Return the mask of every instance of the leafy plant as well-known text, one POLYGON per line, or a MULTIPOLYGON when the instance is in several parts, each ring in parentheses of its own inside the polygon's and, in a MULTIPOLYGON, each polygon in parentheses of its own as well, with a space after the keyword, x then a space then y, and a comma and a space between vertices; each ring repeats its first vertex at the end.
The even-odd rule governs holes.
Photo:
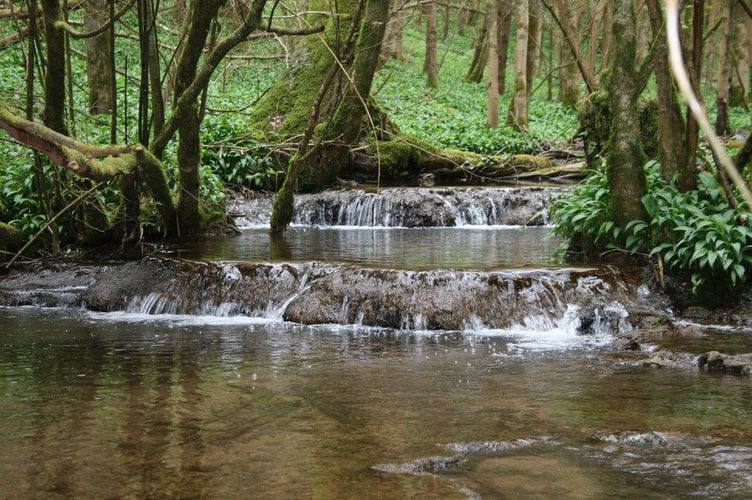
POLYGON ((590 172, 586 179, 568 195, 559 198, 552 203, 551 213, 555 223, 553 233, 592 250, 601 250, 615 246, 621 237, 622 229, 613 222, 611 216, 611 194, 606 174, 603 168, 590 172))
POLYGON ((222 148, 215 150, 206 148, 203 157, 203 164, 211 169, 223 180, 228 184, 252 187, 258 189, 275 189, 278 185, 283 171, 276 166, 274 159, 268 156, 262 157, 253 155, 245 148, 222 148))
POLYGON ((693 295, 709 304, 718 304, 732 297, 745 281, 752 266, 752 231, 748 224, 752 217, 751 212, 731 208, 714 176, 707 172, 699 173, 699 189, 684 193, 661 177, 659 163, 652 161, 645 165, 648 191, 642 200, 648 214, 648 220, 631 221, 624 230, 614 224, 611 218, 610 191, 605 173, 599 170, 592 172, 584 182, 573 190, 571 194, 554 201, 552 212, 555 223, 554 233, 582 246, 597 250, 619 249, 635 254, 640 253, 660 259, 666 269, 678 277, 691 281, 693 295))
POLYGON ((748 211, 731 208, 714 176, 707 172, 700 173, 698 190, 683 193, 661 179, 657 162, 650 162, 646 167, 648 178, 649 190, 642 200, 649 215, 649 222, 633 221, 626 229, 627 234, 626 245, 629 250, 649 249, 649 254, 662 260, 666 268, 680 275, 686 275, 691 282, 693 293, 710 303, 719 303, 733 296, 745 281, 752 264, 752 231, 748 224, 751 215, 748 211))

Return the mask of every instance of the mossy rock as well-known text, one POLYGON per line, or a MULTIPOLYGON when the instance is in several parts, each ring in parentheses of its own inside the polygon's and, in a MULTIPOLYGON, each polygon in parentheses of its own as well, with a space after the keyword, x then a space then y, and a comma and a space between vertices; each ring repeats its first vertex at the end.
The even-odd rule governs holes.
POLYGON ((0 250, 5 251, 14 251, 19 249, 22 245, 24 236, 22 231, 6 223, 0 222, 0 250))

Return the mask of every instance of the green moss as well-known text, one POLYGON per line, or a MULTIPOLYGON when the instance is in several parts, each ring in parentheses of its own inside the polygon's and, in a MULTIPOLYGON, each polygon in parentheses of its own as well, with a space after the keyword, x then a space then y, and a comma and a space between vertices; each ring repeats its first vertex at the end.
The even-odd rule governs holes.
POLYGON ((18 249, 21 247, 23 240, 23 233, 18 229, 10 225, 0 222, 0 250, 5 251, 13 251, 18 249))
POLYGON ((609 94, 606 90, 599 90, 590 94, 578 103, 577 111, 579 123, 578 135, 584 139, 587 164, 591 168, 595 168, 597 159, 604 151, 609 139, 612 119, 609 94))
POLYGON ((409 171, 411 166, 415 165, 418 157, 417 152, 414 146, 406 142, 398 140, 391 140, 389 141, 381 141, 378 145, 378 151, 380 164, 383 172, 390 176, 398 176, 402 173, 409 171))
POLYGON ((510 157, 511 164, 520 167, 533 171, 538 170, 548 169, 552 167, 553 163, 550 159, 545 157, 525 154, 517 154, 510 157))
POLYGON ((293 219, 294 199, 293 190, 289 184, 285 182, 275 198, 273 208, 270 224, 272 233, 282 233, 293 219))
MULTIPOLYGON (((301 47, 297 49, 289 71, 277 81, 255 107, 249 126, 254 133, 261 132, 275 143, 303 133, 311 116, 311 107, 319 91, 324 77, 331 65, 335 64, 332 54, 349 26, 349 14, 339 14, 331 17, 322 36, 314 35, 304 38, 301 42, 301 47)), ((312 6, 311 11, 329 11, 333 8, 330 2, 313 2, 319 4, 319 8, 312 6)), ((331 94, 321 105, 322 114, 331 112, 331 94)), ((339 12, 348 12, 351 2, 339 2, 339 12)), ((322 21, 318 16, 309 20, 313 25, 322 21)))

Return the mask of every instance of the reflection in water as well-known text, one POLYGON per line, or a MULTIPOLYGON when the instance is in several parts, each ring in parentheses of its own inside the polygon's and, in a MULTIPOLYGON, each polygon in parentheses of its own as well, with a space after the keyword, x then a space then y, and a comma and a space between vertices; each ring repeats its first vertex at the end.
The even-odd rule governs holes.
POLYGON ((706 495, 743 498, 752 484, 752 434, 748 421, 752 403, 748 379, 729 377, 720 379, 693 371, 648 369, 624 364, 591 346, 557 344, 556 350, 534 349, 509 334, 478 336, 457 332, 421 334, 385 330, 245 322, 211 324, 211 317, 175 321, 30 309, 0 309, 0 440, 0 490, 6 498, 36 497, 389 498, 543 497, 584 498, 706 495), (460 457, 439 468, 435 457, 460 457))
POLYGON ((375 267, 418 269, 494 269, 508 267, 552 266, 560 263, 555 256, 560 240, 551 236, 549 227, 505 227, 491 226, 485 227, 402 229, 364 228, 291 228, 282 235, 270 235, 267 228, 247 229, 238 237, 205 241, 182 247, 179 253, 182 257, 213 260, 274 261, 305 261, 312 260, 351 263, 375 267))

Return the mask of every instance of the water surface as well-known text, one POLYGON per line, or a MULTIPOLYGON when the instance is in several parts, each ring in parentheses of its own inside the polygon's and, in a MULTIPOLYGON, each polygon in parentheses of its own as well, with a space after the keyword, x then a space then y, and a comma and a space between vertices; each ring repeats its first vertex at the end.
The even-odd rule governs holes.
POLYGON ((184 257, 213 260, 276 261, 306 261, 313 260, 349 263, 372 267, 415 269, 472 269, 483 270, 513 267, 555 266, 562 263, 555 254, 562 240, 550 235, 550 228, 542 227, 467 226, 444 228, 405 228, 331 227, 327 228, 293 227, 281 235, 271 236, 267 227, 260 227, 244 230, 239 236, 206 241, 181 247, 179 254, 184 257))
POLYGON ((752 487, 752 386, 747 378, 715 377, 693 370, 659 370, 640 367, 612 354, 600 339, 585 340, 559 331, 559 341, 547 344, 544 332, 514 332, 412 332, 332 326, 307 327, 242 318, 158 317, 30 309, 0 309, 0 495, 7 498, 198 497, 223 498, 685 498, 691 496, 745 498, 752 487))

